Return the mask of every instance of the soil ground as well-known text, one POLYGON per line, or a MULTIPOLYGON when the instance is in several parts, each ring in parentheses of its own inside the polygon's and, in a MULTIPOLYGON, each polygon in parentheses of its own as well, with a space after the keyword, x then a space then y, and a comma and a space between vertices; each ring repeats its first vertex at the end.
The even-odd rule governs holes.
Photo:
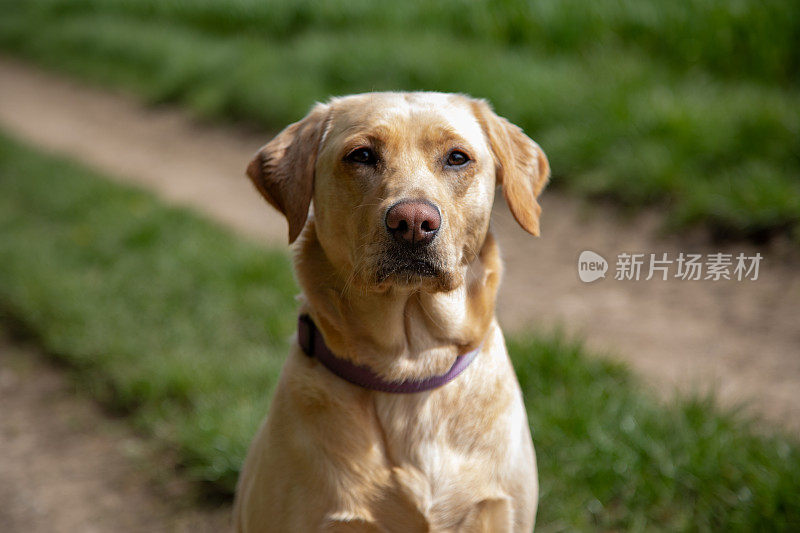
MULTIPOLYGON (((543 193, 542 238, 534 239, 518 228, 502 202, 498 200, 492 223, 502 249, 507 269, 498 302, 498 316, 507 331, 531 328, 544 332, 557 327, 585 338, 589 347, 629 363, 658 393, 713 391, 725 405, 745 405, 753 414, 800 435, 800 259, 794 246, 779 242, 763 248, 741 243, 714 245, 700 233, 663 236, 657 210, 629 216, 610 205, 578 200, 555 189, 543 193), (614 281, 615 258, 622 252, 668 254, 674 259, 678 253, 759 253, 763 256, 758 281, 684 281, 680 280, 614 281), (609 261, 609 271, 605 279, 583 284, 577 276, 577 259, 583 249, 597 252, 609 261)), ((255 151, 269 136, 239 128, 202 125, 177 110, 145 108, 131 98, 95 89, 0 57, 0 128, 44 149, 68 155, 119 180, 148 188, 169 201, 194 208, 260 242, 285 247, 286 227, 283 219, 263 202, 245 178, 242 171, 255 151)), ((59 443, 39 448, 32 445, 26 454, 0 456, 0 474, 11 460, 34 473, 38 467, 24 462, 34 452, 39 457, 52 453, 54 462, 80 461, 59 443)), ((114 448, 112 436, 98 431, 99 422, 75 429, 86 438, 114 448)), ((33 392, 18 392, 21 413, 26 402, 43 401, 33 392)), ((75 463, 74 472, 98 472, 94 461, 83 469, 75 463)), ((6 486, 0 489, 0 507, 11 497, 6 486)), ((32 414, 29 424, 51 422, 32 414)), ((61 399, 51 399, 50 410, 57 408, 61 399)), ((104 419, 101 413, 87 415, 104 419)))
POLYGON ((115 419, 78 391, 63 369, 55 366, 33 348, 11 341, 0 331, 0 451, 0 531, 9 533, 96 532, 161 532, 174 531, 200 533, 224 531, 228 526, 230 510, 227 504, 196 505, 197 499, 190 486, 176 475, 174 464, 163 451, 153 450, 146 440, 135 434, 124 420, 115 419))

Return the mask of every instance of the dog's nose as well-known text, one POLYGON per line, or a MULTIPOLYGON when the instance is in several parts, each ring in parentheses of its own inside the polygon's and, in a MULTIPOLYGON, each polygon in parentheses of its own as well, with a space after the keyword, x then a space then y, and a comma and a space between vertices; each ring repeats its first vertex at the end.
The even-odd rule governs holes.
POLYGON ((420 200, 407 200, 396 203, 388 209, 385 220, 386 227, 396 240, 416 245, 425 245, 431 242, 440 228, 441 222, 441 216, 437 207, 428 201, 420 200))

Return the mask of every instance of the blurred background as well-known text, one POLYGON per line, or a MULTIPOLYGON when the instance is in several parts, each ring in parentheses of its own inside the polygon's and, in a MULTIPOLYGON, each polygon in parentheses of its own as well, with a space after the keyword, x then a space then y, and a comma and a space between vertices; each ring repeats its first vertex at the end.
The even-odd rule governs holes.
POLYGON ((492 220, 507 266, 498 308, 525 396, 539 458, 542 493, 538 530, 797 530, 800 526, 800 278, 800 4, 787 0, 416 1, 130 0, 0 0, 0 378, 0 439, 0 475, 9 480, 0 491, 0 529, 9 531, 104 530, 218 530, 227 524, 230 498, 246 447, 265 411, 294 326, 294 293, 283 220, 258 198, 242 174, 252 153, 278 131, 330 96, 378 90, 439 90, 482 97, 544 147, 554 174, 543 197, 542 238, 525 236, 500 202, 492 220), (763 254, 757 281, 615 281, 615 256, 624 253, 763 254), (584 249, 602 254, 611 265, 608 278, 586 285, 577 278, 577 258, 584 249), (130 501, 149 512, 130 514, 130 501))

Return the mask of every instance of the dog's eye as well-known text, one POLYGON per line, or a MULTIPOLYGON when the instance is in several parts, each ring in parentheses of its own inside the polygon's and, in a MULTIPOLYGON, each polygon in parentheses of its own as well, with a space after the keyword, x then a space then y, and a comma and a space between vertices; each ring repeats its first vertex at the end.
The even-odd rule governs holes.
POLYGON ((446 161, 448 166, 458 167, 463 165, 470 161, 469 157, 463 152, 458 150, 454 150, 449 153, 446 161))
POLYGON ((375 153, 371 148, 365 147, 360 147, 350 151, 344 159, 348 161, 366 165, 375 165, 377 162, 377 157, 375 153))

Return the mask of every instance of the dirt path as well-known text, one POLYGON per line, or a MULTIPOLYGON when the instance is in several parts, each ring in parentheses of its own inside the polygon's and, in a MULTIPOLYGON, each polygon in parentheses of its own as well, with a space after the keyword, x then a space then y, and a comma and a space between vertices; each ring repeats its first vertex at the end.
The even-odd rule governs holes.
POLYGON ((0 531, 9 533, 94 532, 153 532, 182 531, 196 533, 225 531, 228 524, 229 508, 209 506, 199 508, 193 504, 189 488, 177 478, 172 465, 159 454, 148 448, 148 443, 135 435, 124 421, 111 419, 84 395, 79 395, 64 372, 46 361, 39 353, 12 343, 0 331, 0 451, 0 531))
MULTIPOLYGON (((657 391, 712 389, 728 404, 746 401, 762 416, 800 435, 800 262, 795 253, 776 246, 759 250, 765 258, 757 282, 614 281, 613 272, 616 255, 622 252, 662 253, 693 252, 755 253, 756 249, 746 245, 710 246, 700 239, 658 237, 658 216, 653 213, 625 219, 608 206, 588 206, 551 190, 543 195, 543 237, 535 240, 517 228, 504 206, 497 207, 493 223, 504 252, 507 272, 500 296, 499 317, 508 330, 528 326, 546 330, 556 326, 585 336, 590 347, 629 362, 657 391), (587 285, 578 280, 576 264, 581 250, 597 251, 611 262, 610 278, 587 285)), ((242 174, 250 155, 268 139, 234 129, 199 125, 178 111, 146 109, 131 99, 91 88, 0 58, 0 128, 44 148, 74 157, 117 179, 150 188, 169 201, 195 208, 261 242, 284 246, 286 231, 284 221, 261 201, 242 174)), ((0 457, 0 474, 9 458, 6 453, 0 457)), ((8 496, 0 488, 0 508, 8 496)), ((67 456, 56 455, 53 461, 68 461, 67 456)))

